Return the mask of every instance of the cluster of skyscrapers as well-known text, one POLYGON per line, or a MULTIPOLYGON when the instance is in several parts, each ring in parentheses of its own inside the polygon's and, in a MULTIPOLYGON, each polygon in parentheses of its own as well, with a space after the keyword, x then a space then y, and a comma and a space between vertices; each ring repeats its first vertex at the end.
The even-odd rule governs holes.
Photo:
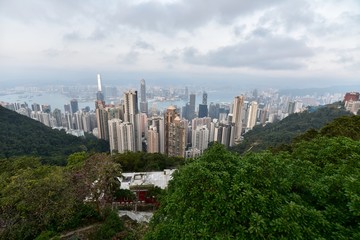
MULTIPOLYGON (((97 129, 93 132, 100 139, 109 140, 111 152, 140 151, 146 151, 152 153, 163 153, 169 156, 190 157, 195 157, 201 154, 208 146, 210 142, 219 142, 227 146, 233 146, 241 141, 241 136, 245 129, 250 130, 256 125, 258 114, 258 105, 255 100, 246 105, 244 96, 237 96, 229 109, 221 111, 220 105, 211 104, 209 110, 207 102, 207 93, 203 91, 202 100, 197 112, 196 105, 196 95, 192 93, 188 94, 189 100, 187 104, 180 109, 176 106, 169 106, 165 111, 160 114, 156 114, 148 113, 148 105, 146 93, 146 85, 145 80, 141 80, 140 85, 140 98, 138 98, 138 92, 134 90, 125 91, 121 103, 116 105, 105 103, 101 89, 101 80, 98 75, 98 88, 96 105, 96 111, 97 129)), ((188 92, 186 88, 184 93, 188 92)))
MULTIPOLYGON (((286 96, 280 96, 273 92, 262 92, 260 96, 255 89, 252 93, 247 93, 234 97, 232 103, 208 103, 208 92, 189 92, 187 88, 180 90, 181 94, 176 96, 186 101, 185 106, 169 106, 163 111, 154 110, 154 103, 149 110, 148 97, 154 101, 158 96, 154 91, 147 93, 145 80, 140 80, 140 90, 126 90, 122 95, 121 100, 116 103, 106 103, 105 99, 115 99, 111 96, 106 98, 100 75, 97 75, 97 88, 95 106, 95 111, 90 111, 89 106, 80 110, 77 99, 72 99, 69 103, 64 105, 64 112, 57 108, 52 111, 50 105, 41 105, 34 103, 30 106, 25 103, 5 104, 8 108, 39 121, 50 127, 67 130, 67 132, 77 136, 82 136, 86 132, 92 133, 100 139, 109 141, 111 152, 142 151, 153 153, 163 153, 170 156, 195 157, 202 154, 211 142, 218 142, 226 146, 233 146, 243 140, 243 134, 258 124, 262 125, 282 119, 292 113, 302 111, 304 101, 314 101, 310 98, 306 97, 299 100, 286 96), (200 104, 196 105, 196 96, 201 98, 200 104)), ((359 93, 349 93, 346 107, 353 112, 358 112, 359 93)), ((160 90, 172 94, 171 90, 160 90)))

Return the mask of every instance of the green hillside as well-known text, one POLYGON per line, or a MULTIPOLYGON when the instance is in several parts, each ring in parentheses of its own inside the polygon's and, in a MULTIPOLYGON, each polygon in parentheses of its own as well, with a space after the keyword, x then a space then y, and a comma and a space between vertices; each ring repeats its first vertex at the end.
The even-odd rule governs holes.
POLYGON ((359 116, 347 116, 335 120, 318 131, 313 130, 300 137, 289 147, 289 151, 264 151, 257 153, 250 152, 242 155, 227 151, 222 145, 215 144, 200 157, 194 161, 188 162, 173 176, 165 195, 161 200, 160 207, 151 220, 149 230, 145 238, 149 240, 162 239, 360 239, 360 151, 359 116))
POLYGON ((87 135, 86 138, 80 138, 67 134, 63 131, 54 130, 46 126, 39 122, 0 106, 0 158, 9 158, 15 156, 29 155, 41 157, 43 162, 53 164, 65 164, 66 155, 67 156, 75 152, 84 151, 90 151, 99 152, 108 151, 108 144, 104 141, 100 141, 92 135, 87 135))
POLYGON ((244 141, 237 145, 230 149, 232 150, 241 153, 249 151, 256 152, 270 148, 275 148, 285 144, 289 144, 296 137, 311 129, 318 130, 336 118, 343 116, 351 116, 352 114, 344 109, 341 103, 336 103, 334 104, 330 104, 319 108, 315 110, 309 110, 299 113, 292 114, 281 121, 265 125, 264 127, 260 125, 255 127, 244 135, 244 141))

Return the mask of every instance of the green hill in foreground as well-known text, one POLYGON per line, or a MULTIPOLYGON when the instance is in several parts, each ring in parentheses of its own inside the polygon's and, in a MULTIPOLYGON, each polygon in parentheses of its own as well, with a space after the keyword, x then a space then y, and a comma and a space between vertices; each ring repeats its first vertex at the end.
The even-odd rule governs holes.
POLYGON ((84 151, 90 151, 99 152, 108 151, 108 144, 104 141, 100 141, 95 137, 91 135, 87 135, 86 138, 80 138, 67 134, 63 131, 54 130, 46 126, 39 122, 0 106, 0 158, 9 158, 15 156, 20 156, 24 155, 41 157, 43 162, 53 164, 63 165, 67 156, 75 152, 84 151))
POLYGON ((243 153, 249 151, 256 152, 270 148, 276 148, 284 144, 288 144, 296 137, 311 129, 319 130, 320 129, 333 120, 342 116, 351 116, 352 114, 344 109, 341 103, 335 103, 333 104, 326 105, 315 110, 309 110, 299 113, 292 114, 281 121, 268 124, 264 126, 258 125, 244 135, 244 141, 237 145, 231 148, 231 150, 239 153, 243 153))
POLYGON ((319 131, 312 130, 298 138, 286 151, 249 153, 242 155, 227 151, 222 145, 215 144, 197 159, 186 164, 173 176, 165 195, 161 200, 159 209, 151 220, 149 230, 145 238, 149 240, 162 239, 360 239, 360 149, 359 116, 339 118, 327 125, 319 131))

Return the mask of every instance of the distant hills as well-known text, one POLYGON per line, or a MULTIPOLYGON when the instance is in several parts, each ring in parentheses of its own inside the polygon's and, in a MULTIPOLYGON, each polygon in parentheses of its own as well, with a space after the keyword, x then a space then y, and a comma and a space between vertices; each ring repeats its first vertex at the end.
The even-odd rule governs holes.
POLYGON ((354 91, 354 89, 359 89, 360 87, 359 85, 352 85, 350 86, 335 86, 320 88, 308 88, 298 89, 300 88, 294 89, 280 89, 279 92, 280 95, 300 96, 307 96, 305 95, 314 96, 319 96, 324 95, 329 93, 348 92, 354 91))
POLYGON ((327 124, 337 118, 344 116, 351 116, 352 114, 344 109, 341 103, 335 103, 320 107, 316 110, 306 111, 299 113, 292 114, 281 121, 265 125, 264 127, 260 125, 256 126, 244 135, 244 141, 237 145, 231 148, 231 150, 241 153, 249 151, 256 152, 270 148, 276 148, 284 144, 290 144, 293 139, 311 129, 319 130, 327 124))
POLYGON ((54 130, 37 121, 0 106, 0 158, 9 158, 15 156, 20 156, 24 155, 41 157, 42 161, 45 163, 60 165, 66 164, 66 157, 72 153, 81 151, 96 152, 105 152, 109 150, 108 143, 102 140, 99 140, 92 135, 86 135, 86 138, 80 138, 67 134, 63 129, 62 131, 54 130))

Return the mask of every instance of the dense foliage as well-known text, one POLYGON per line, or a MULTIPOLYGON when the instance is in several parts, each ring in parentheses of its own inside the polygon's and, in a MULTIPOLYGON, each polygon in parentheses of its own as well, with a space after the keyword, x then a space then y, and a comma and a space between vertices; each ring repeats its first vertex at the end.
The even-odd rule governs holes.
MULTIPOLYGON (((120 187, 116 177, 121 175, 121 170, 119 164, 115 163, 109 155, 103 154, 95 154, 90 156, 85 153, 78 153, 70 156, 66 167, 42 165, 37 157, 18 157, 0 160, 0 239, 33 239, 37 236, 50 236, 64 231, 93 223, 112 216, 109 220, 111 224, 105 221, 112 228, 121 229, 113 226, 118 220, 110 214, 104 215, 104 210, 114 197, 113 193, 120 187)), ((107 230, 109 226, 104 226, 107 230)))
POLYGON ((300 142, 294 148, 292 153, 284 152, 273 154, 269 152, 253 153, 241 157, 224 149, 221 145, 215 145, 196 161, 191 162, 180 169, 169 186, 160 208, 151 221, 151 232, 147 235, 147 239, 360 239, 360 233, 360 168, 360 143, 345 137, 328 138, 320 137, 308 142, 300 142))
POLYGON ((46 126, 39 122, 24 116, 0 106, 0 158, 9 158, 15 156, 34 156, 41 157, 42 162, 58 165, 66 165, 66 156, 67 156, 75 152, 84 151, 104 152, 109 150, 107 142, 97 139, 91 135, 87 135, 86 138, 80 138, 67 134, 63 131, 54 130, 46 126))
POLYGON ((180 157, 169 157, 163 154, 159 153, 132 152, 126 152, 124 153, 120 153, 113 155, 114 160, 121 165, 123 172, 134 172, 157 171, 162 171, 165 169, 173 169, 178 167, 184 163, 184 159, 180 157))
POLYGON ((299 113, 292 114, 279 122, 271 123, 264 126, 258 125, 244 135, 244 141, 238 145, 234 146, 231 150, 241 153, 244 153, 248 151, 256 152, 270 148, 276 148, 283 144, 288 144, 296 137, 304 133, 310 129, 314 129, 318 130, 336 118, 343 116, 350 116, 352 114, 344 109, 340 103, 336 103, 334 104, 326 105, 314 111, 306 111, 299 113))

